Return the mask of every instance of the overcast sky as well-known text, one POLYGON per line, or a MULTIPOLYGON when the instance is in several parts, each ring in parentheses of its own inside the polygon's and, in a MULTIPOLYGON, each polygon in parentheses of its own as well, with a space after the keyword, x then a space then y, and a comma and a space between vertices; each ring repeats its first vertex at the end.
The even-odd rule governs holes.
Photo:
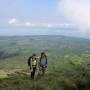
POLYGON ((82 35, 80 36, 85 36, 85 37, 90 35, 90 0, 0 0, 0 35, 29 35, 33 34, 37 35, 41 34, 39 35, 50 34, 48 35, 56 34, 61 34, 70 35, 72 32, 72 35, 77 36, 82 35))

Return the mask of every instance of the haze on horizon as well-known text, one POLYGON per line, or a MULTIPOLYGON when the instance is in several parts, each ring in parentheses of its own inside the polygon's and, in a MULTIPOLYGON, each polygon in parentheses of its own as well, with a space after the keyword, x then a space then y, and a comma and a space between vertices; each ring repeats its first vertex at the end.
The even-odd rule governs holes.
POLYGON ((81 37, 90 38, 90 11, 89 13, 90 7, 90 1, 88 0, 13 0, 0 0, 0 36, 5 36, 22 35, 63 35, 72 36, 81 37))

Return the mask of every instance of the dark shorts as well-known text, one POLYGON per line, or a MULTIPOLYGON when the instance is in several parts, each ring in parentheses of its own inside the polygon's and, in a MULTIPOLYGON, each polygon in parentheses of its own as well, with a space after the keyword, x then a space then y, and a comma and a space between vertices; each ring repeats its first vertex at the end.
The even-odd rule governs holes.
POLYGON ((45 65, 39 65, 40 70, 46 69, 47 66, 45 65))

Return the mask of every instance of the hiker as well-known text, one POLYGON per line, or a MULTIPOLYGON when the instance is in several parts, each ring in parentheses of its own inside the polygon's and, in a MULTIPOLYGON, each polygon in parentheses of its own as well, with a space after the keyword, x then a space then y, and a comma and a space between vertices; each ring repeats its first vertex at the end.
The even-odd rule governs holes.
POLYGON ((45 71, 47 67, 47 57, 44 52, 42 52, 39 60, 39 70, 42 74, 43 76, 45 73, 45 71))
POLYGON ((37 61, 36 54, 33 54, 33 55, 29 57, 28 62, 28 66, 30 67, 31 75, 31 80, 34 80, 35 78, 35 74, 37 67, 37 61))

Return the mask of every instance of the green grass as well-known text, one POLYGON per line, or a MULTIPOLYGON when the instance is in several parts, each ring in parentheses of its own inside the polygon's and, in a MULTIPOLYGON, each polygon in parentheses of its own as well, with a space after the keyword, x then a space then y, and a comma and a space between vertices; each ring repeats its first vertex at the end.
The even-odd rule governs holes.
POLYGON ((87 64, 90 64, 90 40, 85 39, 68 37, 60 36, 20 36, 22 37, 16 36, 18 37, 0 37, 0 90, 88 90, 88 88, 90 89, 89 85, 90 79, 90 65, 87 64), (46 51, 45 52, 48 58, 48 66, 45 77, 43 78, 44 77, 39 78, 34 81, 31 81, 30 79, 29 70, 27 64, 27 60, 29 56, 33 53, 35 53, 39 56, 42 51, 46 51), (85 76, 82 75, 82 70, 84 67, 85 76))
POLYGON ((78 75, 76 76, 77 75, 69 76, 71 75, 67 76, 63 76, 59 74, 61 73, 57 74, 52 73, 47 74, 43 77, 40 77, 40 76, 33 81, 30 80, 30 76, 26 74, 20 73, 15 73, 17 74, 13 74, 9 76, 7 77, 9 78, 1 79, 0 80, 0 89, 3 90, 87 90, 88 87, 89 89, 89 77, 83 77, 78 75))

